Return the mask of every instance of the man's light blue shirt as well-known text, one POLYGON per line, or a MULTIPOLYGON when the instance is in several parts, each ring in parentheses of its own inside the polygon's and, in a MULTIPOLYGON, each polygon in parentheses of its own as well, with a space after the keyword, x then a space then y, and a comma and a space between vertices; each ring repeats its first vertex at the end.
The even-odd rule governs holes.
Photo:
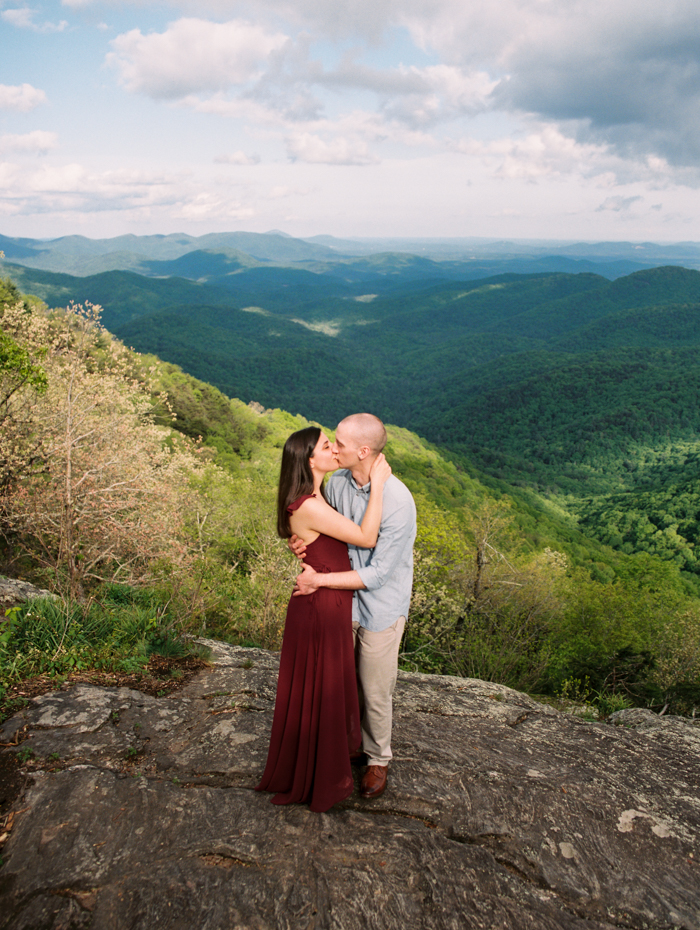
MULTIPOLYGON (((408 617, 413 577, 413 546, 416 534, 416 508, 410 490, 392 474, 384 485, 382 514, 378 542, 372 550, 348 545, 351 568, 357 571, 366 589, 356 591, 353 600, 353 619, 370 631, 379 632, 394 624, 400 616, 408 617)), ((361 523, 369 500, 370 482, 361 487, 357 485, 349 470, 341 469, 332 475, 325 490, 328 501, 334 508, 357 524, 361 523)))

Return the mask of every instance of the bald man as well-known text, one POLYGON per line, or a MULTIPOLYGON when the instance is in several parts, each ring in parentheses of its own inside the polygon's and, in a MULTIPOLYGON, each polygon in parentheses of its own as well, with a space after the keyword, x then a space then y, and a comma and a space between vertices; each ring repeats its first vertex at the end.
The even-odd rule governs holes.
MULTIPOLYGON (((416 534, 416 509, 411 493, 393 474, 384 485, 382 515, 378 540, 374 550, 348 546, 352 571, 340 573, 317 573, 307 565, 297 579, 294 596, 311 594, 320 587, 353 590, 353 627, 362 723, 363 749, 369 763, 361 781, 361 795, 366 798, 380 797, 386 787, 389 762, 392 758, 391 743, 393 695, 397 677, 398 655, 410 602, 413 573, 413 546, 416 534)), ((369 475, 373 461, 384 448, 387 438, 383 422, 371 414, 361 413, 347 417, 338 425, 332 449, 341 467, 331 477, 325 491, 329 503, 342 514, 360 524, 368 502, 370 486, 369 475)), ((292 547, 297 555, 303 556, 303 548, 293 538, 292 547)))

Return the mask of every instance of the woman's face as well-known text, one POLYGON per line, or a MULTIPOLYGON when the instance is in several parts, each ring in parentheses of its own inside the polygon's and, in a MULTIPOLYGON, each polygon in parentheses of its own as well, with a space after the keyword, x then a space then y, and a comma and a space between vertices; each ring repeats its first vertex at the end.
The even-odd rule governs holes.
POLYGON ((336 456, 332 451, 331 444, 327 436, 322 431, 310 459, 311 468, 324 473, 337 470, 339 466, 338 460, 336 456))

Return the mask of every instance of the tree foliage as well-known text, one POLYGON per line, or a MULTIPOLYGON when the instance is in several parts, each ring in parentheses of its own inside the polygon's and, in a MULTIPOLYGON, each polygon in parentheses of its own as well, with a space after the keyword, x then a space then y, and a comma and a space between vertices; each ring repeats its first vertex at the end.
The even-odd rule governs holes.
MULTIPOLYGON (((78 598, 98 595, 102 581, 157 582, 190 630, 275 648, 280 644, 286 605, 298 565, 274 532, 274 499, 282 445, 289 433, 307 424, 303 417, 230 398, 171 364, 129 351, 99 325, 97 312, 89 306, 50 311, 11 293, 1 320, 8 347, 3 372, 5 397, 0 452, 5 562, 22 557, 29 572, 78 598)), ((435 447, 403 427, 390 427, 387 456, 416 498, 419 516, 414 594, 403 655, 406 667, 486 678, 531 691, 592 690, 604 696, 690 712, 700 701, 699 611, 680 570, 693 571, 696 511, 694 485, 685 479, 698 453, 690 439, 654 446, 619 465, 637 497, 611 497, 596 511, 594 497, 580 507, 582 525, 606 542, 585 536, 566 512, 565 504, 480 471, 467 456, 435 447)), ((281 372, 293 385, 303 373, 310 394, 319 392, 315 353, 306 346, 304 367, 281 372)), ((566 298, 567 281, 530 281, 532 309, 543 292, 555 303, 566 298)), ((598 475, 603 475, 610 460, 599 453, 615 436, 608 420, 600 428, 598 475)), ((548 418, 556 403, 575 405, 552 377, 552 406, 540 405, 548 418)), ((503 325, 518 311, 513 293, 502 309, 503 325)), ((482 309, 491 301, 491 284, 473 298, 482 309)), ((445 414, 460 391, 458 380, 442 402, 445 414)), ((445 293, 437 288, 430 298, 438 310, 445 293)), ((437 337, 425 320, 425 346, 437 337)), ((479 426, 487 455, 491 433, 479 426)), ((547 447, 555 475, 558 450, 547 447)), ((513 412, 502 404, 500 428, 513 412)), ((494 386, 509 371, 490 373, 494 386)), ((589 281, 574 297, 596 290, 589 281)), ((593 467, 581 461, 577 466, 588 475, 593 467)))
POLYGON ((71 597, 82 597, 86 583, 98 580, 133 580, 145 577, 149 566, 160 558, 180 559, 186 551, 180 542, 189 475, 197 466, 196 457, 181 443, 169 443, 170 430, 154 424, 150 396, 129 377, 129 354, 98 325, 98 308, 74 306, 54 313, 28 312, 18 305, 4 309, 3 326, 28 354, 44 347, 45 389, 27 404, 23 395, 33 389, 27 382, 7 400, 8 411, 2 437, 3 461, 10 462, 2 505, 5 534, 16 547, 29 551, 71 597))

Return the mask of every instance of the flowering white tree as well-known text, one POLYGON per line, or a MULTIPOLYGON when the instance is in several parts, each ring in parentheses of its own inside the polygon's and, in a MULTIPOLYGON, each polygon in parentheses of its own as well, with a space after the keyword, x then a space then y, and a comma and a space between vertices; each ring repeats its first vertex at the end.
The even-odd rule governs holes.
POLYGON ((44 346, 46 352, 41 364, 46 374, 46 390, 27 407, 27 385, 7 401, 12 428, 3 431, 2 450, 14 476, 2 499, 5 528, 55 574, 57 584, 73 597, 81 597, 89 579, 144 580, 154 562, 161 559, 178 562, 188 557, 182 534, 183 514, 190 494, 188 480, 197 463, 196 455, 166 427, 154 425, 150 393, 132 376, 133 356, 99 325, 99 307, 70 306, 66 311, 44 312, 6 305, 2 321, 4 331, 31 353, 44 346))

